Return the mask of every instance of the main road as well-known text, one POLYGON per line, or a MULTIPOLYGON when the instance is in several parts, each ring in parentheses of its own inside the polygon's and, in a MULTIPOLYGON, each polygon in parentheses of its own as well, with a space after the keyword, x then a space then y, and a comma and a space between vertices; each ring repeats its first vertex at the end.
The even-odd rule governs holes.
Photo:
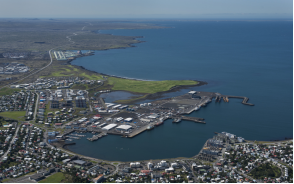
POLYGON ((49 50, 50 62, 49 64, 42 68, 38 70, 37 71, 30 74, 24 77, 23 78, 11 83, 0 88, 1 89, 5 87, 9 86, 23 80, 24 79, 25 79, 43 70, 51 65, 53 61, 52 57, 51 52, 54 48, 53 48, 49 50))
POLYGON ((18 133, 19 129, 20 128, 22 124, 20 122, 20 125, 18 125, 14 135, 10 142, 8 150, 6 151, 4 155, 2 155, 1 160, 3 160, 3 158, 7 156, 8 153, 11 148, 11 146, 14 140, 18 133))

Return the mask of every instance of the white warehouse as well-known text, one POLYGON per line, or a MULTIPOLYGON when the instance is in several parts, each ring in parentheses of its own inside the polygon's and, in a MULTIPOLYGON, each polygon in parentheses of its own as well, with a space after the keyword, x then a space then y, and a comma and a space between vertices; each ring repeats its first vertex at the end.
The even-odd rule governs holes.
POLYGON ((107 130, 108 131, 113 128, 117 126, 117 124, 110 124, 102 128, 102 130, 107 130))
POLYGON ((124 130, 122 131, 127 131, 133 127, 129 125, 121 125, 116 128, 118 131, 124 130))

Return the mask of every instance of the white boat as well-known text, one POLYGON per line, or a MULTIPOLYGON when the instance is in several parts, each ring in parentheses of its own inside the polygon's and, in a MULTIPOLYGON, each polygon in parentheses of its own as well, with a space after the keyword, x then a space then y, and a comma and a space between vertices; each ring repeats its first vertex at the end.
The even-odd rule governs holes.
POLYGON ((200 106, 196 106, 195 111, 199 110, 200 108, 200 106))
POLYGON ((153 125, 149 125, 147 128, 147 130, 150 130, 154 128, 154 126, 153 125))

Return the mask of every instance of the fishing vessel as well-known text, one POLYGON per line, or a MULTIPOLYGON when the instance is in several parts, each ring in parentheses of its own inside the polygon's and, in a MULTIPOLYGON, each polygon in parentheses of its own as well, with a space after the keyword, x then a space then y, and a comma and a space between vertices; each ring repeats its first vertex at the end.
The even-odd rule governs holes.
POLYGON ((147 128, 147 130, 150 130, 154 128, 154 126, 153 125, 149 125, 147 128))
POLYGON ((155 125, 155 126, 159 126, 159 125, 163 124, 163 121, 159 121, 161 122, 157 122, 155 125))

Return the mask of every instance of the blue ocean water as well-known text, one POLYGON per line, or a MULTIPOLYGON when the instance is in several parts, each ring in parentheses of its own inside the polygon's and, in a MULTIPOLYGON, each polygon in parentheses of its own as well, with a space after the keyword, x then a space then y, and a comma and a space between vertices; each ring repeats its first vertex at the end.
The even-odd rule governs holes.
POLYGON ((73 61, 72 64, 82 66, 87 69, 111 75, 148 80, 172 80, 189 79, 205 81, 209 84, 166 94, 165 97, 169 97, 183 94, 191 90, 219 92, 223 94, 249 97, 249 102, 256 105, 252 107, 241 104, 241 100, 231 99, 229 103, 212 103, 198 111, 191 114, 192 116, 205 118, 205 125, 184 121, 178 124, 173 124, 168 120, 163 125, 151 131, 145 132, 132 139, 127 139, 116 136, 107 136, 96 142, 90 142, 85 139, 78 140, 76 146, 70 146, 69 149, 78 153, 107 160, 118 160, 125 161, 181 157, 189 157, 197 154, 207 139, 213 136, 213 132, 219 132, 226 131, 243 137, 248 140, 268 140, 283 139, 287 137, 293 137, 293 77, 293 21, 172 21, 154 23, 169 27, 165 29, 125 30, 100 30, 100 33, 131 36, 143 36, 140 40, 145 41, 130 48, 101 51, 96 51, 95 56, 79 58, 73 61))

